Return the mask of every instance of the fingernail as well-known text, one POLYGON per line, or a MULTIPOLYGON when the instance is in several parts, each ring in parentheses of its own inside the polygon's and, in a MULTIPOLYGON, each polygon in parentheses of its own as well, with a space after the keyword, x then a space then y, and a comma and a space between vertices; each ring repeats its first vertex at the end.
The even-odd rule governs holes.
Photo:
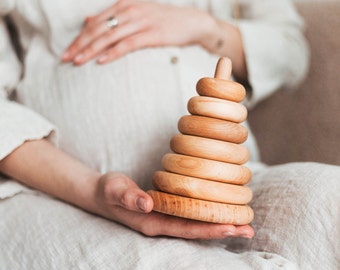
POLYGON ((146 205, 146 200, 143 198, 141 197, 137 199, 137 204, 138 208, 144 212, 145 212, 147 208, 146 205))
POLYGON ((249 238, 249 239, 253 237, 252 235, 248 234, 242 234, 241 236, 245 238, 249 238))
POLYGON ((62 56, 62 60, 67 61, 68 61, 70 57, 70 53, 68 51, 64 52, 64 54, 62 56))
POLYGON ((81 63, 84 58, 84 54, 79 54, 75 57, 74 61, 78 63, 79 63, 80 61, 81 63))
POLYGON ((230 237, 235 235, 234 232, 230 231, 225 231, 227 232, 223 232, 223 235, 227 237, 230 237))
POLYGON ((102 56, 98 58, 98 63, 104 63, 108 58, 108 56, 106 55, 102 55, 102 56))

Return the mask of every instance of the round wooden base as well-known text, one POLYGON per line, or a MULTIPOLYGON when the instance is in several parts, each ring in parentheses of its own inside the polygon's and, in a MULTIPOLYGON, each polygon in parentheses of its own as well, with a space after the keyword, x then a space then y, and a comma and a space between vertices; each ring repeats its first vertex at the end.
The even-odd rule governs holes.
POLYGON ((248 224, 253 220, 254 214, 251 208, 246 205, 236 205, 213 202, 179 196, 153 190, 148 191, 148 193, 154 200, 154 211, 160 212, 166 214, 191 219, 215 223, 239 225, 244 225, 248 224))

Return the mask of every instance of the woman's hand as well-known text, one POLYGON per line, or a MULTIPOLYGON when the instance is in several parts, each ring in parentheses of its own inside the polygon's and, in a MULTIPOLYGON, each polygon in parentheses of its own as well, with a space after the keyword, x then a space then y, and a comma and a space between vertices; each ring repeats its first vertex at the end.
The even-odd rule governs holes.
POLYGON ((83 64, 92 59, 97 58, 98 63, 103 64, 114 60, 126 54, 139 49, 150 47, 173 46, 182 46, 195 44, 199 44, 203 46, 202 42, 209 40, 212 29, 218 28, 217 21, 205 12, 193 8, 185 7, 179 7, 172 5, 144 1, 130 0, 119 0, 113 5, 97 15, 86 18, 83 28, 80 33, 63 54, 63 61, 69 62, 73 62, 78 65, 83 64), (117 20, 118 25, 111 27, 108 26, 108 18, 113 18, 117 20))
POLYGON ((151 212, 153 205, 152 198, 138 187, 133 181, 123 174, 115 173, 107 173, 100 178, 97 182, 97 186, 95 194, 95 204, 97 207, 94 212, 109 219, 114 220, 148 236, 156 236, 163 235, 167 236, 191 239, 220 239, 235 236, 250 238, 254 235, 253 229, 248 225, 242 226, 238 226, 219 224, 215 224, 185 219, 155 212, 151 212))

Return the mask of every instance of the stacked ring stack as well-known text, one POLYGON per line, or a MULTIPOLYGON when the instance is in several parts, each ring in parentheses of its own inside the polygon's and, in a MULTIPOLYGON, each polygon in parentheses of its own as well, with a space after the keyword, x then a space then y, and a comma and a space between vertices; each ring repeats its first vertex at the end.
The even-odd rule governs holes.
POLYGON ((254 215, 252 209, 247 205, 252 198, 252 192, 246 184, 251 180, 251 171, 244 164, 249 160, 249 150, 241 144, 247 139, 248 131, 241 123, 247 119, 247 109, 240 103, 244 98, 246 93, 243 86, 230 80, 231 70, 231 61, 227 58, 220 58, 217 64, 214 78, 203 78, 198 81, 196 89, 199 96, 192 97, 188 102, 188 110, 190 114, 182 117, 178 123, 179 134, 173 136, 170 142, 172 153, 165 154, 162 160, 164 171, 156 171, 153 178, 153 185, 158 190, 149 190, 148 194, 154 199, 154 211, 190 219, 216 223, 240 225, 250 224, 254 215))

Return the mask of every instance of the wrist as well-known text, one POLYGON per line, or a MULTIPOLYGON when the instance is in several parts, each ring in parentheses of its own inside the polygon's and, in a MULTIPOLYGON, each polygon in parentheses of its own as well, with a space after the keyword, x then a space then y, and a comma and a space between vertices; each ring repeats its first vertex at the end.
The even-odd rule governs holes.
POLYGON ((247 81, 247 71, 244 48, 243 43, 242 36, 239 28, 234 24, 211 17, 214 23, 210 23, 209 31, 206 32, 205 36, 201 40, 201 46, 209 52, 216 55, 220 56, 224 56, 230 58, 233 64, 233 74, 238 80, 243 81, 247 81))
POLYGON ((201 24, 205 26, 201 31, 202 34, 198 42, 200 45, 202 47, 209 52, 215 54, 219 54, 217 53, 221 46, 224 42, 225 36, 223 29, 221 29, 221 26, 218 20, 212 16, 208 14, 205 15, 207 15, 205 20, 203 24, 201 24))
POLYGON ((99 214, 98 213, 98 208, 97 204, 96 197, 97 188, 99 180, 102 175, 102 174, 94 170, 90 170, 87 172, 83 174, 85 175, 82 175, 82 179, 79 183, 75 190, 76 195, 73 201, 74 204, 83 209, 90 212, 99 214))

